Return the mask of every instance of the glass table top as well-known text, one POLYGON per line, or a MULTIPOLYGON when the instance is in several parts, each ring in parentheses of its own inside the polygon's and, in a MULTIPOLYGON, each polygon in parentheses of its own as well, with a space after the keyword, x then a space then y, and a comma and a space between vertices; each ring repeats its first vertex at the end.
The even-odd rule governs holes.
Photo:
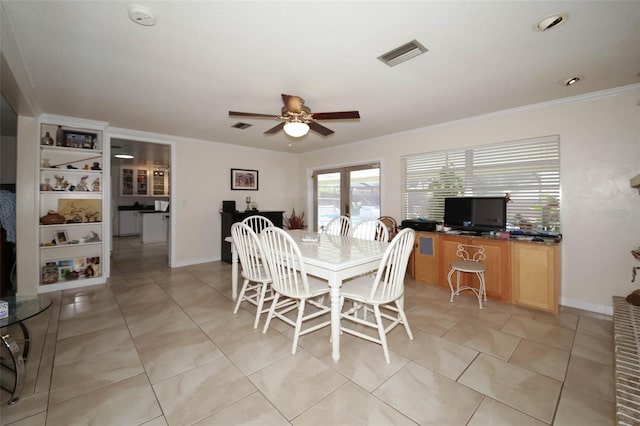
POLYGON ((9 309, 9 316, 5 318, 0 319, 0 328, 6 327, 21 322, 34 316, 46 310, 51 305, 51 301, 49 298, 42 296, 12 296, 10 297, 2 297, 0 300, 7 302, 9 309))

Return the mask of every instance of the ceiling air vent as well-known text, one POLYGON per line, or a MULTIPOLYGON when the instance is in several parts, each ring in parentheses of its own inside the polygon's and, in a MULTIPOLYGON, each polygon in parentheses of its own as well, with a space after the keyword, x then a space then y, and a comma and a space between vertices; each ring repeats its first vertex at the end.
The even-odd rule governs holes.
POLYGON ((239 129, 245 129, 252 126, 251 124, 240 122, 239 122, 235 124, 231 126, 231 127, 239 129))
POLYGON ((414 39, 411 41, 382 55, 377 58, 389 66, 392 67, 408 60, 428 51, 423 45, 414 39))

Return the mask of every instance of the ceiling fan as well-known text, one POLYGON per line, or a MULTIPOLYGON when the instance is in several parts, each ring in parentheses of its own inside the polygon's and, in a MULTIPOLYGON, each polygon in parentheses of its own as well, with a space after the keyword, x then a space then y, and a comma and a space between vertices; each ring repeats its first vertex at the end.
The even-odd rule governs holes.
POLYGON ((334 131, 316 122, 316 120, 347 119, 360 119, 359 111, 326 112, 316 113, 312 113, 310 109, 304 105, 305 100, 298 96, 282 94, 282 99, 284 104, 279 115, 251 113, 243 112, 229 111, 229 116, 236 116, 279 119, 283 122, 264 132, 264 134, 274 134, 283 129, 287 135, 294 137, 301 137, 307 134, 310 129, 324 136, 334 133, 334 131))

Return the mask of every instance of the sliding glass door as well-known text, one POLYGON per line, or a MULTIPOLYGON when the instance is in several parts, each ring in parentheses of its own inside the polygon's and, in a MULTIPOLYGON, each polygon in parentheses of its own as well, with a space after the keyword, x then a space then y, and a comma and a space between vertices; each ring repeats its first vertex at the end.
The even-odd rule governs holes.
POLYGON ((380 215, 380 163, 367 164, 342 168, 319 170, 314 173, 314 203, 315 217, 314 230, 322 230, 330 220, 341 215, 349 216, 354 224, 371 219, 377 219, 380 215))

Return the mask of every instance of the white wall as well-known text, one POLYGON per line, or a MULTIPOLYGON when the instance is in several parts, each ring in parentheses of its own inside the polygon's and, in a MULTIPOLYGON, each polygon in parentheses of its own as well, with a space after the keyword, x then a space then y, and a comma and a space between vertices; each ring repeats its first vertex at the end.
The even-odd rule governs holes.
POLYGON ((296 155, 290 154, 202 141, 193 141, 179 140, 175 146, 175 155, 172 161, 172 203, 171 207, 172 221, 176 231, 171 234, 175 241, 175 266, 219 260, 221 253, 221 221, 220 212, 223 200, 235 200, 237 209, 242 211, 246 206, 244 197, 249 196, 258 204, 258 209, 267 211, 280 210, 288 211, 297 203, 298 185, 296 177, 296 155), (258 191, 231 191, 230 186, 230 168, 238 168, 258 170, 259 186, 258 191))
POLYGON ((630 188, 629 179, 640 172, 640 110, 637 85, 632 88, 587 96, 560 103, 552 103, 435 126, 349 145, 301 155, 299 167, 300 196, 303 200, 309 193, 308 177, 312 169, 343 164, 354 164, 381 158, 381 214, 393 216, 400 220, 401 157, 408 154, 474 146, 555 134, 560 135, 561 161, 561 220, 564 239, 562 243, 562 275, 561 304, 610 314, 612 295, 626 295, 640 284, 630 284, 631 270, 637 263, 628 252, 640 244, 640 197, 637 191, 630 188))

